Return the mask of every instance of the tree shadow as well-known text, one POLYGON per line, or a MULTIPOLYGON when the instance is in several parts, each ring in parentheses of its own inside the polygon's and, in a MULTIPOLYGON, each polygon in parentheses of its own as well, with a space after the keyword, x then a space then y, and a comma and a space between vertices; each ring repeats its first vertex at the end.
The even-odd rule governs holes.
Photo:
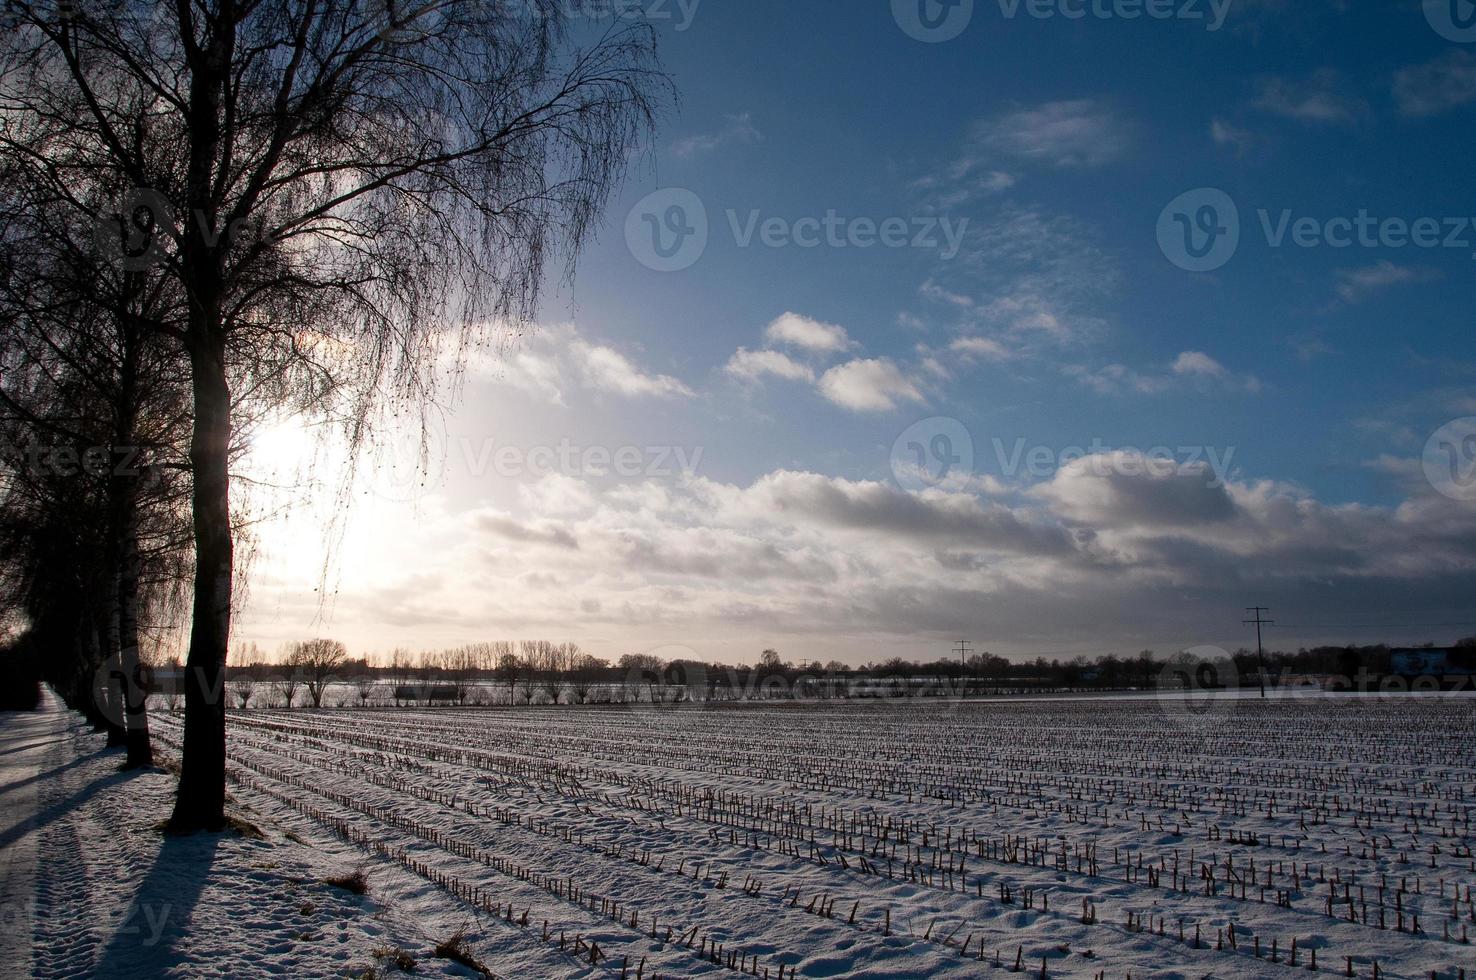
POLYGON ((188 836, 165 836, 151 868, 140 884, 129 905, 121 911, 121 920, 95 966, 93 975, 100 977, 150 977, 163 975, 183 962, 183 956, 175 947, 190 930, 195 910, 211 873, 221 835, 202 833, 188 836))
POLYGON ((0 749, 0 756, 8 755, 64 742, 70 740, 70 734, 64 734, 54 738, 48 738, 23 744, 0 749))
POLYGON ((76 756, 69 761, 58 766, 40 771, 34 775, 0 785, 0 797, 26 786, 52 778, 66 771, 84 763, 88 762, 109 749, 97 749, 97 750, 76 756))
MULTIPOLYGON (((0 850, 5 849, 29 833, 41 830, 56 820, 82 805, 102 791, 143 774, 146 770, 114 772, 103 778, 91 781, 78 791, 54 802, 0 833, 0 850)), ((90 754, 47 772, 47 776, 53 775, 91 757, 90 754)), ((9 785, 8 789, 12 789, 27 781, 9 785)))

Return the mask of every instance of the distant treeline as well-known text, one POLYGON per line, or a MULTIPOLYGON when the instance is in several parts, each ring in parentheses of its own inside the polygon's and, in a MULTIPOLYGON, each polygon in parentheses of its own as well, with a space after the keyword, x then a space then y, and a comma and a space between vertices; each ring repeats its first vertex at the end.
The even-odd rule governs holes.
MULTIPOLYGON (((898 696, 970 696, 1047 691, 1136 690, 1191 686, 1197 689, 1259 686, 1313 685, 1366 690, 1382 689, 1395 676, 1388 645, 1319 647, 1294 651, 1267 651, 1262 659, 1248 649, 1206 657, 1204 648, 1162 656, 1147 649, 1136 654, 1014 661, 988 653, 923 662, 897 658, 856 666, 833 661, 790 662, 770 648, 752 665, 664 659, 647 654, 628 654, 613 663, 582 651, 576 644, 535 641, 482 643, 416 655, 400 649, 387 658, 353 658, 331 641, 310 641, 276 663, 263 661, 255 648, 238 648, 228 681, 238 705, 293 704, 299 690, 311 690, 311 702, 319 707, 328 681, 352 687, 352 693, 341 693, 335 703, 480 703, 535 704, 651 700, 898 696), (326 644, 342 652, 326 661, 302 658, 301 650, 326 644)), ((174 670, 159 670, 157 689, 170 692, 174 670)), ((1456 646, 1476 647, 1476 638, 1466 638, 1456 646)))

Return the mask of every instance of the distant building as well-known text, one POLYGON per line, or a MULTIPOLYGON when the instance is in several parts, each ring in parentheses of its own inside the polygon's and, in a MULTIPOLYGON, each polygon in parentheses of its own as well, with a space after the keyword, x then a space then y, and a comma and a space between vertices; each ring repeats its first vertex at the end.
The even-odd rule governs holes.
POLYGON ((1390 650, 1390 673, 1406 677, 1429 676, 1437 677, 1470 676, 1476 673, 1476 648, 1398 648, 1390 650))

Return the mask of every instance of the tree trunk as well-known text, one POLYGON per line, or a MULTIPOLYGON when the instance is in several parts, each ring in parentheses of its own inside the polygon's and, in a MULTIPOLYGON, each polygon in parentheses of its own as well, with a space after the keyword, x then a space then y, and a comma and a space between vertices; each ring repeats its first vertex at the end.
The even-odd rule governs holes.
MULTIPOLYGON (((107 732, 106 745, 110 747, 125 746, 127 741, 122 704, 124 694, 122 682, 110 669, 112 625, 116 618, 112 616, 112 602, 103 606, 92 618, 89 658, 93 701, 101 709, 93 727, 107 732)), ((105 575, 99 584, 106 588, 114 582, 113 577, 105 575)))
POLYGON ((191 358, 195 419, 190 453, 194 484, 192 497, 196 568, 191 639, 185 667, 185 717, 181 777, 171 826, 178 831, 217 830, 224 826, 225 766, 225 701, 223 685, 231 622, 233 547, 229 495, 230 396, 226 373, 223 333, 216 329, 192 334, 191 358))
POLYGON ((139 654, 138 597, 140 574, 140 561, 136 529, 131 519, 124 534, 119 579, 119 630, 121 667, 124 680, 124 700, 127 755, 124 768, 138 768, 152 765, 153 757, 147 711, 148 688, 139 654))
POLYGON ((140 560, 137 537, 140 475, 134 464, 137 433, 139 333, 132 324, 124 324, 121 335, 123 353, 117 397, 110 482, 112 554, 115 578, 113 640, 119 661, 126 752, 125 769, 146 767, 153 762, 147 715, 147 689, 139 655, 138 628, 140 560))

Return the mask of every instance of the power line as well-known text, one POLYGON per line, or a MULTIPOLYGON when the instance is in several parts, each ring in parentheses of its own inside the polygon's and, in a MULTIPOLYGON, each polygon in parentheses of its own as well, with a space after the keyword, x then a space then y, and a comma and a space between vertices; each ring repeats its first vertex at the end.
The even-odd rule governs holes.
POLYGON ((1346 624, 1269 624, 1285 630, 1292 629, 1335 629, 1339 630, 1376 629, 1412 629, 1445 628, 1476 626, 1476 620, 1455 622, 1387 623, 1346 624))
POLYGON ((966 660, 967 656, 972 654, 972 650, 971 641, 965 640, 960 640, 956 642, 954 653, 958 654, 960 666, 966 666, 966 660))
POLYGON ((1265 684, 1265 669, 1264 652, 1262 640, 1262 626, 1267 625, 1274 625, 1274 621, 1264 619, 1262 614, 1271 611, 1266 607, 1255 606, 1246 608, 1247 612, 1253 614, 1254 618, 1243 620, 1243 624, 1248 625, 1253 623, 1256 627, 1257 644, 1258 669, 1260 688, 1260 695, 1264 699, 1266 695, 1265 684))

